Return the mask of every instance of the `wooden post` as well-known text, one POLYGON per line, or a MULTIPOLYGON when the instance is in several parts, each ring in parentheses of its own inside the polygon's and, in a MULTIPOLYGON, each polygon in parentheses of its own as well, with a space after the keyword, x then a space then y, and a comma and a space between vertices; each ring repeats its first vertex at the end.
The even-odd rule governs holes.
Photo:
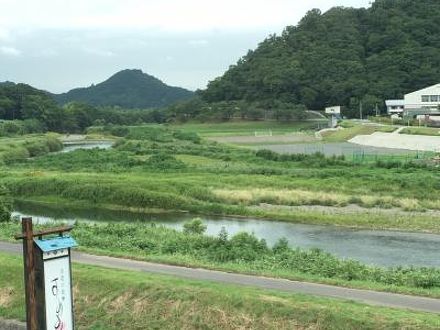
POLYGON ((22 219, 22 233, 24 237, 23 242, 24 273, 25 290, 26 306, 26 310, 27 330, 37 330, 37 306, 36 302, 35 281, 35 265, 33 233, 32 217, 27 217, 22 219))

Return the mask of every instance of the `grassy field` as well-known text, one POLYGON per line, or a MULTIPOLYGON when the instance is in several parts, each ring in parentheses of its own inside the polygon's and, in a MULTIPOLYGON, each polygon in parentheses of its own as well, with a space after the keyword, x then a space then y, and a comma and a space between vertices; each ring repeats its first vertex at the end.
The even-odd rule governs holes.
MULTIPOLYGON (((73 264, 73 272, 76 325, 78 329, 117 329, 126 328, 128 323, 130 329, 225 329, 392 329, 437 329, 440 325, 438 316, 432 314, 368 306, 356 303, 296 294, 286 294, 269 291, 213 283, 192 281, 163 276, 113 270, 73 264)), ((2 267, 0 274, 0 318, 24 320, 23 300, 22 265, 20 258, 0 254, 0 263, 2 267)))
POLYGON ((400 134, 422 135, 431 136, 440 136, 440 128, 420 127, 408 127, 399 132, 401 133, 400 134))
POLYGON ((236 121, 220 123, 188 123, 170 126, 171 128, 181 130, 185 132, 193 132, 198 134, 203 137, 239 136, 254 136, 255 132, 266 132, 270 130, 275 135, 281 135, 301 131, 314 130, 320 125, 321 128, 326 121, 319 121, 295 122, 262 121, 255 121, 251 122, 247 121, 236 121))

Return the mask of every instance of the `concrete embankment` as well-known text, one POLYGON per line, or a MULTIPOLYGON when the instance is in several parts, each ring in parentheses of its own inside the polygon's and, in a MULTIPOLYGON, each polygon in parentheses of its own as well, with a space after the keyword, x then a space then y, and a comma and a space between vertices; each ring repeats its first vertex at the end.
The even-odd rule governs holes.
POLYGON ((436 152, 440 151, 440 136, 431 136, 413 135, 403 134, 387 133, 377 132, 370 135, 359 135, 351 139, 349 142, 354 143, 359 145, 377 147, 396 149, 404 149, 416 151, 432 151, 436 152))

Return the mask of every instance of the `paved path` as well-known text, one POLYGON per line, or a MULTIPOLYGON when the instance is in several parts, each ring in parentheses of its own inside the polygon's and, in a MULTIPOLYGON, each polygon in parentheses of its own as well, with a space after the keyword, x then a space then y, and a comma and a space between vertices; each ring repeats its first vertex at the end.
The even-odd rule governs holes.
MULTIPOLYGON (((401 308, 436 313, 440 313, 440 299, 436 299, 404 295, 372 291, 352 289, 320 284, 309 283, 247 275, 237 274, 201 269, 197 269, 175 266, 144 262, 118 258, 91 255, 83 253, 73 252, 73 261, 84 264, 114 268, 126 270, 162 274, 176 276, 196 280, 204 280, 238 285, 243 286, 249 286, 280 291, 298 293, 344 299, 372 305, 401 308)), ((3 242, 0 242, 0 251, 8 253, 17 254, 21 254, 21 245, 3 242)))

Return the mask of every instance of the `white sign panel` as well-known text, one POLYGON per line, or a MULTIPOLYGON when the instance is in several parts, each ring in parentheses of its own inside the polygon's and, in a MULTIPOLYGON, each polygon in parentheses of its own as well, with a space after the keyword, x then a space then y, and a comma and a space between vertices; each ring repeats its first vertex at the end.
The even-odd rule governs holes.
POLYGON ((63 256, 53 259, 44 260, 45 293, 46 313, 46 320, 47 330, 73 330, 72 307, 71 287, 70 268, 69 256, 63 256))
POLYGON ((332 107, 328 107, 325 109, 325 113, 328 114, 340 114, 341 112, 341 106, 336 106, 332 107))

